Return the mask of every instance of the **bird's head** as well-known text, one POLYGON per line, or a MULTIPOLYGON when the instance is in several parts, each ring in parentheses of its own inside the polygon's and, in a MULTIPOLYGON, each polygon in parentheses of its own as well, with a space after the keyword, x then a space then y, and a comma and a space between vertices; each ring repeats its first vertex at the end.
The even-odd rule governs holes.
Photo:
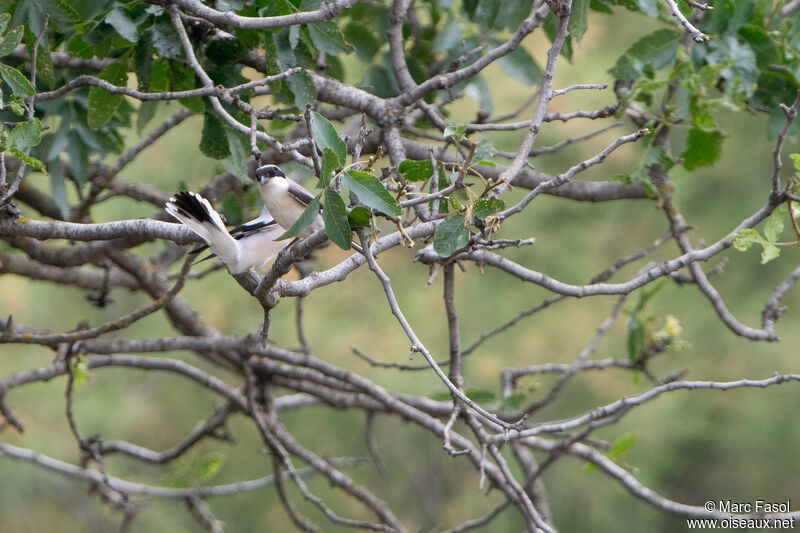
POLYGON ((263 165, 256 170, 256 177, 260 185, 264 185, 268 183, 271 179, 276 178, 286 178, 285 174, 281 170, 278 166, 274 165, 263 165))

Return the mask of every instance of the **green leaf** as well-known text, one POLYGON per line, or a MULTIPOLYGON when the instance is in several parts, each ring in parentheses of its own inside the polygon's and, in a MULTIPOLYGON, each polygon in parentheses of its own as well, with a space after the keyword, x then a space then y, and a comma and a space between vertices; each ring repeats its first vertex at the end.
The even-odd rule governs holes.
POLYGON ((641 355, 645 348, 646 340, 645 329, 639 318, 635 313, 629 317, 628 324, 628 332, 626 344, 628 356, 631 361, 637 360, 641 355))
POLYGON ((329 148, 335 153, 339 160, 339 165, 343 165, 346 163, 347 151, 347 146, 339 136, 333 124, 324 117, 316 112, 312 112, 312 133, 317 146, 324 152, 324 148, 329 148))
POLYGON ((794 154, 790 154, 790 156, 793 161, 794 166, 797 171, 800 172, 800 153, 792 153, 794 154))
POLYGON ((476 13, 476 20, 481 28, 481 29, 486 30, 498 29, 505 24, 505 21, 501 21, 498 25, 498 15, 502 4, 501 0, 480 0, 476 13))
POLYGON ((487 403, 495 401, 497 397, 496 393, 490 390, 484 389, 471 388, 464 391, 469 398, 475 402, 480 403, 487 403))
POLYGON ((621 435, 615 439, 610 449, 609 454, 612 458, 617 458, 633 449, 637 442, 639 437, 639 431, 635 430, 621 435))
POLYGON ((338 157, 331 148, 327 147, 323 149, 321 165, 320 180, 320 188, 326 188, 329 186, 332 176, 332 174, 340 165, 338 157))
POLYGON ((199 147, 202 153, 214 159, 223 159, 229 156, 231 152, 224 126, 220 118, 214 112, 207 112, 204 116, 204 120, 200 144, 199 147))
POLYGON ((217 474, 221 468, 224 462, 224 455, 220 452, 213 452, 203 457, 196 466, 193 475, 194 484, 209 480, 217 474))
POLYGON ((683 161, 683 166, 688 170, 692 170, 697 168, 714 164, 721 155, 721 148, 724 134, 718 130, 709 132, 697 127, 693 127, 689 132, 687 139, 687 149, 682 153, 683 161))
POLYGON ((760 244, 764 242, 764 240, 755 229, 750 228, 742 230, 734 236, 733 245, 738 251, 748 251, 753 244, 760 244))
POLYGON ((247 166, 247 155, 242 142, 242 137, 230 128, 226 127, 224 129, 226 136, 230 154, 222 160, 223 167, 230 173, 239 178, 242 182, 247 184, 251 183, 247 166))
POLYGON ((306 104, 314 104, 317 96, 316 87, 309 74, 304 71, 302 71, 293 75, 288 78, 288 84, 294 97, 295 106, 299 109, 305 109, 306 104))
POLYGON ((430 160, 419 161, 413 160, 403 160, 398 167, 398 171, 403 177, 405 179, 411 182, 418 182, 423 181, 429 178, 433 175, 433 166, 430 160))
POLYGON ((30 147, 37 146, 41 141, 42 122, 38 118, 34 118, 33 120, 21 123, 15 126, 11 133, 12 146, 18 150, 23 151, 30 147))
POLYGON ((760 68, 766 68, 775 63, 780 63, 780 53, 776 44, 773 39, 763 27, 751 24, 739 29, 738 34, 748 43, 755 54, 757 66, 760 68))
POLYGON ((779 257, 780 253, 780 248, 773 244, 765 244, 762 251, 761 258, 761 264, 765 264, 779 257))
POLYGON ((83 354, 70 360, 70 364, 72 369, 74 387, 80 388, 85 385, 89 379, 89 367, 85 357, 83 354))
POLYGON ((24 36, 24 26, 17 26, 17 27, 9 31, 2 37, 2 41, 0 41, 0 57, 6 56, 15 50, 22 40, 24 36))
POLYGON ((520 46, 512 52, 502 57, 498 60, 498 64, 508 76, 524 84, 531 86, 540 83, 542 79, 542 71, 534 59, 526 49, 520 46))
POLYGON ((474 217, 480 220, 484 220, 488 216, 496 214, 506 208, 503 200, 493 197, 476 200, 473 204, 473 208, 472 213, 474 217))
POLYGON ((153 55, 152 36, 152 29, 149 29, 144 32, 134 48, 134 59, 138 90, 145 92, 150 90, 152 79, 152 73, 154 61, 153 55))
POLYGON ((322 213, 322 217, 325 224, 325 231, 329 239, 335 244, 344 250, 351 249, 351 230, 349 225, 345 203, 340 194, 330 189, 325 189, 322 194, 324 204, 322 213))
POLYGON ((295 237, 304 231, 315 219, 319 215, 320 205, 320 198, 322 194, 321 192, 312 200, 301 215, 290 228, 285 231, 282 235, 274 240, 283 240, 295 237))
POLYGON ((363 24, 354 21, 349 23, 344 29, 344 35, 348 42, 354 46, 357 57, 364 63, 368 63, 374 56, 380 46, 380 44, 373 31, 363 24))
POLYGON ((501 410, 509 409, 519 409, 526 397, 525 393, 521 393, 513 393, 508 396, 503 398, 501 404, 501 410))
POLYGON ((487 138, 482 138, 478 144, 473 159, 473 164, 487 164, 492 163, 488 166, 494 166, 494 162, 488 161, 496 154, 496 150, 492 144, 487 138))
POLYGON ((433 43, 433 52, 441 52, 451 50, 456 50, 460 47, 462 40, 462 25, 455 16, 450 16, 444 27, 439 31, 437 33, 433 43))
POLYGON ((234 226, 238 226, 242 224, 244 220, 242 205, 237 195, 233 193, 228 193, 223 199, 221 206, 221 210, 228 225, 234 226))
POLYGON ((781 249, 773 244, 765 244, 763 250, 761 250, 761 264, 764 265, 777 258, 781 255, 781 249))
POLYGON ((782 204, 774 210, 766 220, 764 228, 764 235, 768 241, 776 242, 778 235, 784 230, 784 217, 788 211, 787 206, 782 204))
POLYGON ((470 234, 469 230, 465 225, 465 214, 459 213, 446 218, 437 228, 434 237, 434 249, 440 257, 446 258, 449 257, 458 250, 466 246, 469 241, 470 234))
POLYGON ((620 57, 615 66, 609 72, 617 79, 634 79, 640 75, 647 65, 651 65, 656 70, 663 68, 675 60, 680 34, 670 29, 660 29, 638 40, 620 57))
POLYGON ((0 33, 4 33, 11 19, 11 14, 7 13, 0 13, 0 33))
MULTIPOLYGON (((54 87, 55 83, 55 71, 53 66, 51 53, 48 49, 43 39, 38 48, 36 63, 36 69, 37 77, 45 83, 49 87, 54 87)), ((26 28, 25 35, 25 43, 29 53, 32 57, 32 52, 36 41, 36 37, 30 30, 26 28)))
POLYGON ((159 54, 165 58, 172 58, 178 55, 182 50, 179 37, 171 23, 167 21, 161 21, 153 24, 153 45, 159 54))
POLYGON ((151 66, 149 90, 156 92, 162 92, 170 90, 171 78, 171 71, 169 62, 165 61, 155 61, 151 66))
POLYGON ((363 206, 357 206, 348 213, 348 220, 351 230, 369 225, 371 218, 371 214, 369 209, 363 206))
POLYGON ((453 136, 459 136, 463 135, 467 128, 469 124, 463 124, 461 125, 457 125, 447 126, 443 133, 443 138, 447 138, 453 136))
POLYGON ((579 43, 581 42, 583 36, 588 28, 588 13, 590 2, 590 0, 573 0, 570 13, 570 17, 568 23, 569 34, 579 43))
POLYGON ((24 98, 32 96, 35 91, 31 84, 20 71, 13 67, 0 63, 0 75, 9 86, 14 94, 24 98))
POLYGON ((10 153, 15 157, 27 165, 47 175, 47 171, 44 163, 37 159, 28 155, 21 151, 14 148, 10 148, 10 153))
POLYGON ((132 43, 136 43, 138 39, 138 29, 137 25, 123 9, 115 8, 109 12, 104 19, 104 21, 114 28, 115 31, 125 39, 132 43))
POLYGON ((159 102, 154 100, 155 101, 146 101, 142 102, 139 108, 137 116, 137 131, 139 135, 141 135, 149 122, 156 114, 159 102))
POLYGON ((373 176, 368 173, 360 171, 352 171, 342 175, 342 185, 354 193, 363 204, 375 210, 385 214, 398 216, 402 214, 403 210, 397 201, 384 186, 377 177, 373 176))
MULTIPOLYGON (((110 121, 118 107, 122 104, 124 97, 120 94, 112 94, 100 87, 91 87, 89 93, 87 115, 87 122, 90 128, 94 130, 98 130, 110 121)), ((118 87, 125 87, 127 84, 127 54, 120 59, 114 62, 103 69, 98 75, 98 77, 118 87)))
POLYGON ((335 22, 331 21, 312 23, 307 25, 312 42, 317 49, 332 55, 337 55, 340 53, 349 53, 354 50, 353 46, 346 42, 342 33, 335 22))

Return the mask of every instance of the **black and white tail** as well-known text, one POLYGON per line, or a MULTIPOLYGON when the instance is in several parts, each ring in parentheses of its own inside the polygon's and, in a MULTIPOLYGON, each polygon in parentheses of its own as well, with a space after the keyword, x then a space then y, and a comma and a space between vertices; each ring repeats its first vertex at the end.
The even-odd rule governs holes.
POLYGON ((228 232, 220 215, 205 198, 198 194, 187 191, 181 191, 170 198, 166 205, 166 211, 203 239, 207 244, 211 252, 215 254, 227 265, 233 265, 237 260, 237 242, 228 232))

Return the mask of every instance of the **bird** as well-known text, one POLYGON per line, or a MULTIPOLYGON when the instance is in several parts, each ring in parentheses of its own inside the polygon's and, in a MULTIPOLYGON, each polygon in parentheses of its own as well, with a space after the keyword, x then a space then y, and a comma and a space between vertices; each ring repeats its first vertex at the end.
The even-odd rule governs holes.
MULTIPOLYGON (((281 169, 275 165, 268 164, 259 167, 256 171, 256 177, 259 183, 260 194, 265 205, 279 226, 285 228, 291 228, 314 198, 313 195, 296 182, 287 178, 281 169)), ((297 236, 301 238, 306 238, 316 231, 324 227, 322 217, 318 214, 308 227, 297 236)))
MULTIPOLYGON (((258 218, 227 231, 221 216, 202 195, 188 191, 181 191, 170 198, 165 207, 167 212, 186 226, 204 240, 209 250, 221 260, 231 274, 239 274, 251 269, 263 271, 282 248, 286 246, 286 242, 274 240, 285 231, 272 218, 266 205, 258 218)), ((206 247, 201 247, 193 252, 202 251, 206 247)))

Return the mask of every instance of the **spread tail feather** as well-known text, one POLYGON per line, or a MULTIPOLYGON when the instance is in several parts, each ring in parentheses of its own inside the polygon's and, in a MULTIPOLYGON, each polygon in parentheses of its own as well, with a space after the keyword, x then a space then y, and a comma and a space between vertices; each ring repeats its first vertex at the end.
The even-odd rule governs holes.
POLYGON ((202 195, 182 190, 169 200, 166 205, 167 212, 189 228, 206 242, 210 250, 218 256, 226 264, 236 261, 237 251, 237 243, 227 231, 220 215, 202 195))

